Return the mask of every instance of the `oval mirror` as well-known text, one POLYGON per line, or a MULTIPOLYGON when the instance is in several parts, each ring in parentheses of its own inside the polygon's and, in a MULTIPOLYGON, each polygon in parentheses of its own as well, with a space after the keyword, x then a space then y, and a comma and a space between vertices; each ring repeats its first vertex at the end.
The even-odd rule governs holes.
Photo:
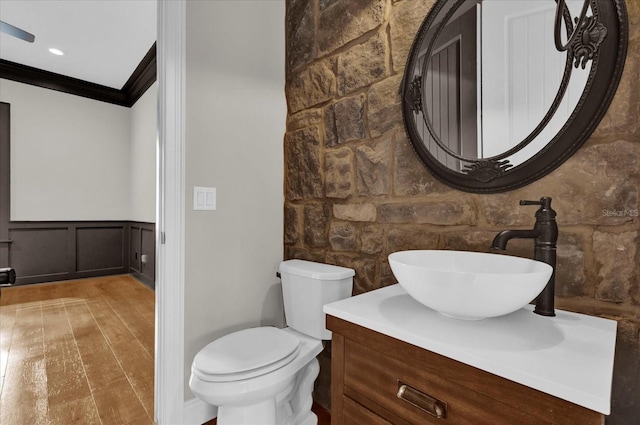
POLYGON ((526 185, 549 173, 573 154, 590 136, 605 113, 614 95, 620 79, 626 55, 628 32, 626 9, 623 0, 438 0, 423 22, 411 48, 402 83, 404 123, 411 143, 422 160, 436 177, 455 188, 471 192, 502 192, 526 185))

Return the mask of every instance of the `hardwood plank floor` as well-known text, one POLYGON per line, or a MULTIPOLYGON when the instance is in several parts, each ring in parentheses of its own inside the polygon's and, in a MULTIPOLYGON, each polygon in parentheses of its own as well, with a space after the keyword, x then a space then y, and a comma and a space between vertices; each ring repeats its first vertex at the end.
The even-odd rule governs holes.
MULTIPOLYGON (((128 275, 123 275, 7 288, 3 288, 0 294, 0 425, 136 424, 153 424, 154 370, 154 339, 155 297, 152 291, 128 275)), ((314 410, 319 418, 319 425, 330 425, 329 412, 314 404, 314 410)))
POLYGON ((154 292, 127 275, 122 275, 1 289, 0 302, 0 425, 45 424, 153 424, 154 328, 155 305, 154 292))

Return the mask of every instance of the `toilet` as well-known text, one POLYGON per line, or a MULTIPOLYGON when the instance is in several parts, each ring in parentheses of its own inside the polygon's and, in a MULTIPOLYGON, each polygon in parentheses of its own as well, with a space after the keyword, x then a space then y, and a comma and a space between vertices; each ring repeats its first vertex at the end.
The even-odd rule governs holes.
POLYGON ((279 269, 281 277, 286 322, 288 327, 281 329, 269 326, 245 329, 224 336, 208 344, 194 357, 189 385, 193 393, 205 402, 218 407, 217 425, 317 425, 317 418, 311 410, 313 384, 319 372, 319 364, 316 357, 323 349, 322 340, 331 340, 331 332, 325 328, 324 304, 350 297, 353 285, 354 270, 347 268, 302 260, 288 260, 281 263, 279 269))

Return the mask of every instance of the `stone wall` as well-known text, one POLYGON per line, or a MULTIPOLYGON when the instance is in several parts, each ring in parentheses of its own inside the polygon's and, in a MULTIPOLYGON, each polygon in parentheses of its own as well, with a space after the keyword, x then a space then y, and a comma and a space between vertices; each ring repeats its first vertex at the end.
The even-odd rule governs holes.
MULTIPOLYGON (((640 327, 639 242, 640 219, 623 215, 638 210, 638 191, 640 184, 640 1, 629 1, 630 45, 623 78, 610 110, 590 139, 574 156, 548 176, 521 189, 502 194, 478 195, 453 190, 434 179, 418 159, 405 134, 401 113, 399 91, 404 66, 414 35, 435 0, 287 0, 287 100, 289 109, 285 142, 285 257, 308 259, 355 268, 356 272, 354 295, 396 282, 387 263, 387 254, 402 249, 453 249, 485 251, 496 233, 504 228, 528 228, 533 226, 535 207, 518 206, 518 200, 552 196, 560 230, 557 275, 557 307, 619 320, 619 330, 614 385, 613 412, 607 423, 628 424, 640 416, 640 366, 639 331, 640 327)), ((328 406, 328 355, 321 360, 323 370, 317 384, 316 397, 321 404, 328 406)), ((531 241, 511 241, 508 252, 530 258, 533 250, 531 241)))

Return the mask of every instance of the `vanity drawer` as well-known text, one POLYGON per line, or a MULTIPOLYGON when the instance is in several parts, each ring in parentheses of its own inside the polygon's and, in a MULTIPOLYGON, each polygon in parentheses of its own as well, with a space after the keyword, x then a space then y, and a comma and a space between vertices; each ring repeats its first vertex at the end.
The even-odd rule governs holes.
POLYGON ((368 409, 359 404, 347 397, 343 396, 343 405, 344 425, 361 425, 365 424, 370 425, 393 425, 392 423, 382 418, 368 409))
POLYGON ((378 414, 391 417, 384 410, 405 420, 410 424, 493 425, 501 423, 535 425, 548 425, 549 422, 514 408, 500 401, 446 380, 431 372, 429 367, 416 367, 415 359, 400 359, 388 356, 351 341, 345 340, 345 366, 344 379, 345 395, 355 398, 366 407, 375 411, 377 406, 383 407, 378 414), (442 417, 437 417, 432 414, 438 414, 442 417))

